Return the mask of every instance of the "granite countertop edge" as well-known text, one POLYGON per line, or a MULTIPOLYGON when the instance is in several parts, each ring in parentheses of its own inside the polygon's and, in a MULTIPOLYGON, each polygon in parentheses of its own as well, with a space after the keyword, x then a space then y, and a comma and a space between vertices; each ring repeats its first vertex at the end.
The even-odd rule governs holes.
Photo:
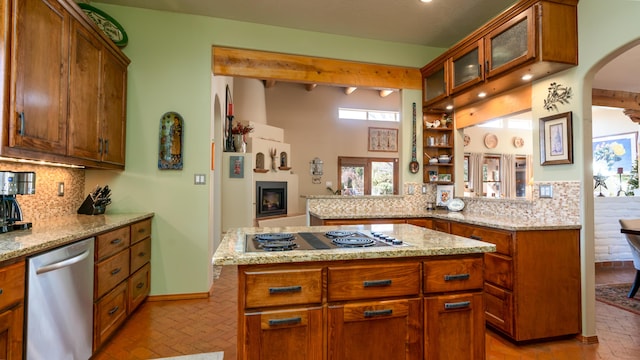
POLYGON ((26 257, 40 253, 71 243, 81 240, 133 223, 154 217, 154 213, 145 213, 106 214, 98 215, 72 215, 50 218, 34 221, 31 229, 25 230, 17 230, 0 235, 0 262, 6 262, 17 258, 26 257))
POLYGON ((483 226, 512 231, 543 230, 581 229, 581 224, 575 223, 543 221, 535 219, 517 219, 477 214, 473 214, 443 210, 426 210, 414 212, 400 212, 357 214, 330 214, 313 212, 309 212, 310 215, 322 220, 335 219, 362 219, 385 218, 391 219, 410 218, 425 218, 440 219, 470 224, 483 226))

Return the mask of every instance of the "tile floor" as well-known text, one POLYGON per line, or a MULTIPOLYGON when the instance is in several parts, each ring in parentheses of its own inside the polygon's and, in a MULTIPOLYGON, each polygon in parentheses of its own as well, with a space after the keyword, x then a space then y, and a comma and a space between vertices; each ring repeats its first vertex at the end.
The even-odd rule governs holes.
MULTIPOLYGON (((149 359, 220 351, 224 351, 224 360, 236 360, 236 308, 237 284, 235 267, 224 267, 219 279, 214 284, 214 296, 208 299, 171 301, 148 301, 144 303, 106 345, 92 360, 128 360, 149 359)), ((490 330, 486 330, 486 360, 535 359, 576 360, 582 359, 595 360, 623 360, 640 359, 640 316, 596 301, 596 326, 599 343, 589 345, 583 344, 576 340, 570 339, 516 346, 490 330)), ((601 264, 596 267, 596 284, 632 282, 636 272, 628 263, 621 266, 617 264, 601 264)))

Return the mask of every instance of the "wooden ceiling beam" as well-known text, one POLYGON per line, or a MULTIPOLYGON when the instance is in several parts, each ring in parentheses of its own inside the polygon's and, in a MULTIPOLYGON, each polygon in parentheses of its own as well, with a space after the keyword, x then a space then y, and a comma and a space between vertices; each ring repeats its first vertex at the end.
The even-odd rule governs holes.
POLYGON ((640 110, 640 93, 610 90, 598 89, 594 88, 592 91, 592 105, 599 106, 604 106, 635 110, 640 110))
POLYGON ((276 84, 276 80, 264 80, 265 88, 271 88, 275 86, 276 84))
POLYGON ((269 80, 278 80, 311 84, 315 84, 377 88, 408 89, 422 90, 420 68, 415 68, 374 64, 340 60, 242 49, 219 47, 213 46, 212 51, 213 62, 212 69, 215 75, 247 77, 269 80))
POLYGON ((305 84, 305 88, 307 91, 311 91, 317 87, 317 84, 305 84))

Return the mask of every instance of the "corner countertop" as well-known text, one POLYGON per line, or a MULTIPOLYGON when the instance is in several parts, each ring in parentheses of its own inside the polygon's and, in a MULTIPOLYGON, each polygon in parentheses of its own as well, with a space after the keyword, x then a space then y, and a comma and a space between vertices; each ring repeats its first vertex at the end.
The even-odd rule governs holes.
POLYGON ((581 229, 581 224, 569 223, 563 219, 547 220, 542 220, 535 218, 521 218, 515 219, 503 216, 496 216, 444 210, 423 210, 416 212, 401 211, 399 212, 387 212, 376 214, 372 213, 362 214, 337 214, 331 211, 323 212, 310 212, 310 215, 322 220, 335 219, 362 219, 385 218, 391 219, 396 218, 430 218, 446 220, 512 231, 543 230, 581 229))
POLYGON ((71 215, 34 221, 31 229, 25 230, 18 230, 6 233, 0 235, 0 262, 6 261, 39 253, 121 227, 133 223, 153 217, 154 213, 129 213, 131 214, 87 215, 71 215))
POLYGON ((221 243, 215 252, 212 261, 213 265, 237 265, 268 264, 298 262, 327 261, 412 257, 470 254, 476 253, 495 252, 497 248, 493 244, 453 235, 407 224, 373 224, 369 225, 312 226, 249 228, 242 228, 230 229, 225 235, 221 243), (302 232, 324 232, 337 229, 357 230, 370 235, 371 231, 392 235, 397 238, 403 240, 406 246, 354 248, 323 250, 300 250, 269 252, 245 252, 246 234, 285 232, 295 233, 302 232))

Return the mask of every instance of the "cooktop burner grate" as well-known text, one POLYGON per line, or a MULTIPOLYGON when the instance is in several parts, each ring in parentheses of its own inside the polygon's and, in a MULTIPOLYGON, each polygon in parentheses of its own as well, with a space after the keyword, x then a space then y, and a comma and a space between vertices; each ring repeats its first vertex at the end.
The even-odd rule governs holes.
POLYGON ((255 235, 255 239, 262 242, 287 240, 292 241, 293 241, 294 237, 294 235, 290 233, 266 233, 262 234, 257 234, 255 235))
POLYGON ((265 242, 260 244, 260 248, 264 249, 266 251, 286 251, 295 249, 298 245, 292 240, 273 240, 265 242))
POLYGON ((355 237, 350 236, 346 237, 334 238, 331 242, 340 247, 364 247, 373 246, 375 243, 375 241, 369 238, 363 237, 355 237))
POLYGON ((324 234, 328 237, 331 238, 337 238, 341 237, 352 236, 356 234, 356 232, 354 231, 338 230, 334 230, 332 231, 328 231, 324 234))

